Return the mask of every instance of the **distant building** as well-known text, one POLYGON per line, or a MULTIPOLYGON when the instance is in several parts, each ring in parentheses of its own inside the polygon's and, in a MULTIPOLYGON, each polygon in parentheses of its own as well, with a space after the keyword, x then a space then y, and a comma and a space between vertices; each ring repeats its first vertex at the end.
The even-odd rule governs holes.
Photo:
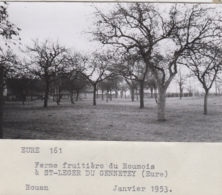
POLYGON ((6 87, 4 95, 6 100, 11 101, 19 101, 32 100, 41 99, 43 96, 43 92, 42 87, 43 89, 43 84, 41 80, 36 79, 18 78, 14 79, 14 78, 12 79, 7 79, 6 83, 6 87))

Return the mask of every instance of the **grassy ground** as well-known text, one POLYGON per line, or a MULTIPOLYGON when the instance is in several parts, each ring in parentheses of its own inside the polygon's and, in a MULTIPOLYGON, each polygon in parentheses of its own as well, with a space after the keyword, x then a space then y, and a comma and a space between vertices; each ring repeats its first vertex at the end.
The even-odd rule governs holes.
POLYGON ((203 97, 200 98, 185 98, 181 100, 177 98, 167 98, 167 122, 157 122, 157 109, 156 104, 153 99, 145 99, 145 109, 139 109, 139 101, 132 102, 128 99, 115 99, 107 103, 105 101, 97 100, 97 106, 92 106, 92 100, 87 100, 79 101, 72 105, 67 101, 62 101, 58 107, 55 102, 49 101, 49 108, 42 108, 43 102, 39 101, 28 102, 24 105, 20 102, 7 102, 4 106, 4 138, 9 139, 33 139, 78 140, 106 140, 129 141, 140 141, 193 142, 222 142, 222 97, 209 97, 209 115, 203 116, 203 97))

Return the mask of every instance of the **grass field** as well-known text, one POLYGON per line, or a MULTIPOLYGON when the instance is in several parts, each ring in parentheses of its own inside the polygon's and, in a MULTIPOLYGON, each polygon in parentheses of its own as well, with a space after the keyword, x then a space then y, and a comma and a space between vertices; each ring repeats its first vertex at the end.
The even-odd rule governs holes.
POLYGON ((43 139, 66 140, 104 140, 127 141, 139 141, 192 142, 222 142, 222 97, 210 97, 208 109, 210 114, 206 116, 203 115, 203 97, 198 98, 185 98, 181 100, 177 98, 167 98, 167 122, 157 122, 157 106, 153 99, 145 99, 145 109, 139 109, 139 101, 131 102, 130 99, 115 99, 107 103, 105 101, 97 100, 97 106, 92 106, 92 100, 85 100, 79 101, 72 105, 68 101, 62 101, 58 107, 55 102, 49 101, 49 108, 43 108, 43 101, 26 102, 23 106, 21 102, 6 102, 4 106, 4 120, 3 124, 4 130, 4 139, 43 139))

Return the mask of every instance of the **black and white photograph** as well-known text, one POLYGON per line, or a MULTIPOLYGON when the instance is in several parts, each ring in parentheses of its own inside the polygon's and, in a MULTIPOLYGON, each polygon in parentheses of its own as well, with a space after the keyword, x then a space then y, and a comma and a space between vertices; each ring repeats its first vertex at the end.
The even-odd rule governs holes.
POLYGON ((0 2, 0 139, 14 139, 108 141, 172 142, 222 142, 222 4, 192 3, 115 3, 70 2, 0 2))

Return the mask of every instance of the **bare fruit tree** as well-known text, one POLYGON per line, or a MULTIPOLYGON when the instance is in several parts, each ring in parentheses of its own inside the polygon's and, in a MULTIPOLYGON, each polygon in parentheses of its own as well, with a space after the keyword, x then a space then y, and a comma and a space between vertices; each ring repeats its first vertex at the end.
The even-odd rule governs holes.
POLYGON ((202 45, 200 49, 196 50, 191 50, 187 56, 186 59, 186 63, 187 67, 191 70, 193 76, 198 79, 198 80, 201 84, 205 92, 204 97, 204 115, 207 115, 208 111, 207 110, 207 106, 209 90, 211 89, 214 82, 218 74, 222 69, 222 52, 221 47, 209 45, 202 45))
POLYGON ((26 48, 24 52, 27 56, 25 60, 25 65, 28 70, 33 74, 41 79, 45 82, 44 103, 44 107, 47 107, 48 103, 48 100, 50 84, 55 81, 61 78, 66 71, 67 65, 67 54, 68 52, 66 48, 62 46, 58 43, 54 43, 47 40, 43 42, 42 43, 37 40, 33 42, 33 46, 26 46, 26 48))
POLYGON ((148 67, 140 57, 141 56, 130 54, 125 54, 118 64, 116 64, 115 70, 121 75, 125 78, 125 80, 129 86, 131 91, 131 98, 133 102, 134 100, 134 95, 135 95, 134 91, 137 87, 138 84, 139 86, 140 92, 139 90, 140 98, 140 107, 141 109, 144 108, 144 89, 145 81, 147 77, 148 71, 149 70, 148 67))
POLYGON ((96 14, 97 18, 96 28, 93 34, 97 40, 104 44, 110 45, 118 49, 131 55, 138 55, 143 60, 144 64, 143 69, 150 69, 155 76, 159 95, 158 96, 158 121, 165 121, 166 91, 177 72, 178 61, 183 54, 193 48, 197 47, 201 41, 207 41, 211 38, 217 36, 221 33, 221 29, 218 26, 219 21, 217 17, 208 15, 213 12, 213 10, 203 5, 185 5, 181 4, 167 5, 164 9, 160 9, 156 4, 142 3, 131 3, 129 4, 118 4, 113 10, 108 13, 97 10, 96 14))
MULTIPOLYGON (((7 9, 8 7, 9 6, 5 3, 1 3, 0 6, 0 35, 1 43, 5 43, 6 47, 7 45, 7 40, 9 40, 13 38, 14 36, 18 36, 19 34, 20 29, 15 26, 14 24, 9 21, 9 17, 7 9)), ((3 99, 4 81, 4 75, 7 74, 5 70, 4 72, 4 69, 7 70, 7 63, 13 63, 14 59, 11 61, 13 55, 3 55, 3 49, 0 45, 0 53, 1 51, 0 58, 0 138, 4 137, 3 136, 3 130, 2 126, 3 120, 3 99)))
POLYGON ((93 53, 91 57, 88 60, 88 64, 87 62, 85 68, 78 72, 83 75, 89 82, 92 85, 93 89, 93 105, 96 105, 96 97, 97 85, 101 82, 106 79, 114 76, 114 72, 113 74, 112 69, 113 58, 110 52, 108 51, 101 53, 93 53))
POLYGON ((182 73, 182 69, 179 69, 178 73, 175 79, 177 84, 178 84, 179 88, 179 95, 180 99, 182 99, 184 87, 185 84, 187 79, 187 75, 186 75, 182 73))

